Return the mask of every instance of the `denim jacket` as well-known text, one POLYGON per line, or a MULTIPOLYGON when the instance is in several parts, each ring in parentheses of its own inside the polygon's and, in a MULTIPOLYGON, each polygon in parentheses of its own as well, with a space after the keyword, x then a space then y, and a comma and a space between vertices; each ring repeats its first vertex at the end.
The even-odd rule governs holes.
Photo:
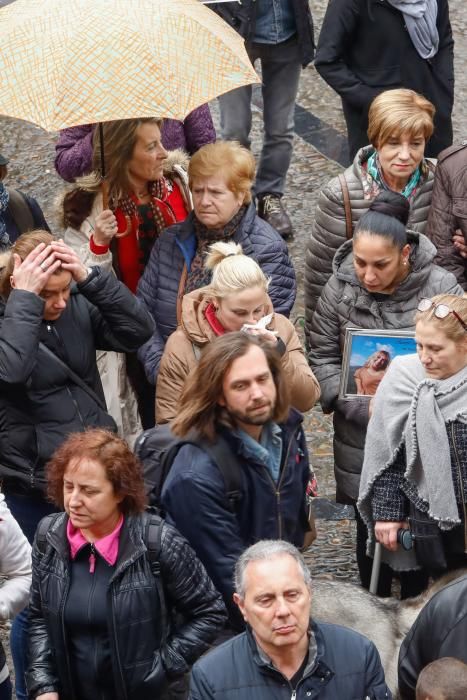
POLYGON ((277 44, 287 40, 296 33, 297 29, 294 11, 290 0, 256 0, 257 5, 256 16, 255 29, 253 41, 258 43, 277 44))

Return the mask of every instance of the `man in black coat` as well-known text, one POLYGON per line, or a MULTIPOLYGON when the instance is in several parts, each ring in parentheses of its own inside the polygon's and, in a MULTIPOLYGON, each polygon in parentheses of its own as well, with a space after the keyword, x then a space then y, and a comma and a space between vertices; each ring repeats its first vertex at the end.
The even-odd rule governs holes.
POLYGON ((425 151, 426 156, 435 157, 452 143, 452 123, 451 118, 454 96, 453 38, 449 17, 448 0, 413 0, 412 4, 400 0, 330 0, 319 37, 315 66, 322 77, 341 97, 348 133, 350 157, 352 161, 358 149, 368 144, 368 109, 375 96, 386 90, 400 87, 412 89, 430 100, 436 108, 434 133, 425 151))
MULTIPOLYGON (((285 181, 293 150, 294 110, 301 70, 314 58, 313 26, 308 0, 242 0, 242 4, 235 2, 209 5, 245 39, 247 52, 253 65, 258 59, 261 63, 263 107, 264 141, 256 178, 255 193, 258 199, 258 214, 286 238, 293 233, 290 219, 281 202, 285 187, 285 181)), ((252 86, 248 85, 229 92, 219 97, 222 137, 227 140, 235 140, 249 148, 252 117, 251 106, 252 86)))
POLYGON ((434 660, 444 657, 454 657, 467 663, 467 574, 445 586, 431 598, 422 610, 403 642, 400 650, 398 666, 399 690, 402 700, 415 700, 417 680, 422 669, 434 660))

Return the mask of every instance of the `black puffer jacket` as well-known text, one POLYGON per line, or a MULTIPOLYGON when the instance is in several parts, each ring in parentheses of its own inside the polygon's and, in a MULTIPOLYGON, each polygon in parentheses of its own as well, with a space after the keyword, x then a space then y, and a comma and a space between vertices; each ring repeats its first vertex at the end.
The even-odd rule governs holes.
POLYGON ((82 431, 88 427, 100 427, 116 430, 114 421, 88 393, 74 383, 58 363, 39 348, 40 341, 64 361, 87 384, 105 401, 96 365, 96 349, 133 352, 150 337, 153 327, 152 319, 144 307, 129 290, 110 273, 95 266, 87 279, 73 288, 66 308, 57 321, 49 322, 43 320, 44 300, 33 292, 13 289, 6 303, 1 302, 0 311, 0 474, 5 490, 28 492, 45 490, 44 465, 69 433, 82 431))
POLYGON ((422 610, 403 642, 399 653, 398 672, 400 697, 404 700, 415 700, 415 690, 419 674, 425 666, 437 659, 444 657, 454 657, 467 663, 467 575, 465 575, 447 585, 432 597, 422 610))
MULTIPOLYGON (((244 0, 240 3, 235 2, 225 3, 214 3, 208 6, 218 14, 229 24, 247 41, 253 41, 257 9, 257 5, 256 0, 244 0)), ((290 0, 296 23, 298 40, 303 68, 313 60, 315 47, 313 22, 310 9, 309 0, 290 0)))
MULTIPOLYGON (((193 551, 175 529, 164 523, 162 527, 159 563, 167 607, 183 614, 183 625, 175 628, 166 641, 162 641, 161 606, 145 545, 146 514, 126 517, 120 536, 118 558, 108 587, 107 620, 111 649, 113 677, 117 700, 154 700, 165 687, 168 678, 186 673, 191 665, 207 648, 224 624, 225 612, 221 599, 193 551)), ((79 700, 74 693, 64 617, 64 610, 69 588, 71 563, 66 532, 68 515, 60 514, 46 533, 47 542, 43 554, 36 541, 33 548, 33 575, 30 604, 30 627, 29 636, 31 664, 26 677, 29 697, 33 699, 45 692, 58 692, 61 700, 79 700)))

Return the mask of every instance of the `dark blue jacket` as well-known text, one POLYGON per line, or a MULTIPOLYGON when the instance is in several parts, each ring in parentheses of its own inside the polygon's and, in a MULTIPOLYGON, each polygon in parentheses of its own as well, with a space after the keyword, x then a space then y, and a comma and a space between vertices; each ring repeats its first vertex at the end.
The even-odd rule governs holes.
POLYGON ((223 700, 288 700, 292 697, 301 700, 387 700, 392 697, 386 685, 383 670, 377 649, 371 641, 354 631, 338 625, 322 623, 312 623, 312 629, 316 639, 317 649, 315 662, 305 668, 304 676, 298 685, 294 696, 292 686, 280 672, 262 658, 250 630, 226 642, 209 653, 194 665, 192 672, 189 700, 213 700, 219 698, 223 700))
MULTIPOLYGON (((144 366, 149 382, 155 383, 165 343, 168 337, 177 327, 177 303, 180 281, 185 267, 189 269, 196 252, 197 243, 193 223, 193 213, 184 222, 176 224, 166 229, 153 246, 149 260, 138 286, 137 295, 144 300, 156 323, 156 328, 152 337, 139 351, 138 356, 144 366)), ((296 294, 295 272, 286 245, 280 236, 269 224, 258 217, 254 205, 250 204, 232 239, 236 243, 241 245, 244 253, 256 260, 266 275, 271 278, 269 293, 275 311, 288 317, 292 308, 296 294)))
POLYGON ((174 461, 162 491, 162 504, 168 518, 188 540, 207 570, 217 589, 224 597, 232 626, 241 630, 244 625, 236 605, 232 603, 234 566, 240 554, 250 545, 262 539, 283 539, 301 547, 307 529, 306 488, 309 478, 309 464, 301 414, 292 408, 288 420, 282 427, 282 465, 278 485, 274 483, 268 469, 261 464, 247 461, 242 441, 224 428, 221 433, 231 446, 241 465, 241 496, 233 513, 230 508, 222 475, 217 466, 202 449, 192 445, 183 445, 174 461))

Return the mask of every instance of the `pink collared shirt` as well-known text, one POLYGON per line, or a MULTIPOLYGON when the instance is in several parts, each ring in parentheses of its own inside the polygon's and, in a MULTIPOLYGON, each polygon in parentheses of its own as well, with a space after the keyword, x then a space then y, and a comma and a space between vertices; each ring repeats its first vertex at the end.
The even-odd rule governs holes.
MULTIPOLYGON (((84 537, 80 529, 74 527, 69 518, 67 525, 67 537, 70 547, 71 558, 74 560, 81 549, 87 544, 91 544, 91 550, 95 549, 105 560, 109 565, 113 566, 117 560, 120 534, 124 519, 122 514, 117 524, 113 531, 104 537, 91 543, 84 537)), ((94 573, 95 567, 95 556, 92 550, 89 559, 89 569, 90 573, 94 573)))

